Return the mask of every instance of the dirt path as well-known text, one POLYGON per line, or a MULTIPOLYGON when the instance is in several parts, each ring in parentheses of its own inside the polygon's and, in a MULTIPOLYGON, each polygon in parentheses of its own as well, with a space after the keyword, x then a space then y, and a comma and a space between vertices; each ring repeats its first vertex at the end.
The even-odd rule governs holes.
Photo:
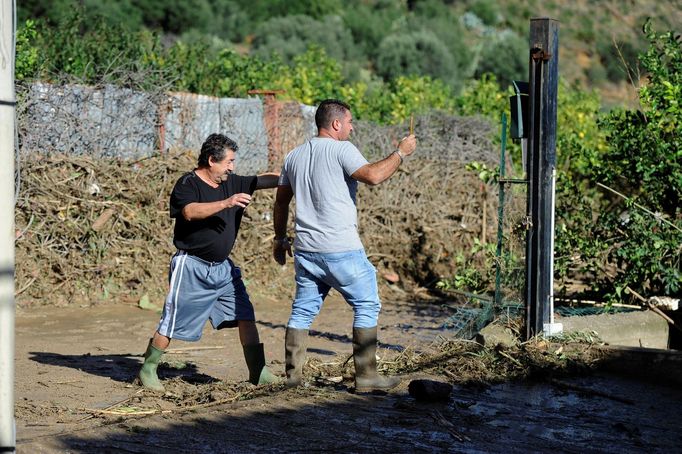
MULTIPOLYGON (((153 453, 162 451, 184 453, 247 452, 519 452, 523 451, 600 452, 674 452, 682 442, 677 415, 682 401, 681 390, 614 377, 589 376, 570 379, 577 389, 609 390, 607 395, 579 392, 545 383, 514 383, 478 388, 455 387, 448 403, 425 403, 414 400, 407 391, 408 381, 424 375, 407 376, 401 386, 386 396, 361 396, 353 394, 349 376, 339 383, 318 383, 296 390, 257 388, 245 383, 246 369, 235 330, 213 331, 207 328, 200 343, 173 342, 168 359, 170 365, 185 365, 183 370, 166 367, 160 372, 170 393, 161 400, 131 384, 141 362, 141 353, 158 320, 158 314, 125 305, 82 307, 18 309, 17 313, 16 358, 17 452, 153 453), (119 414, 105 413, 113 407, 119 414)), ((450 311, 430 304, 386 302, 380 319, 382 355, 388 358, 405 348, 426 349, 436 337, 449 334, 441 328, 450 311)), ((351 311, 339 297, 331 296, 314 324, 308 354, 322 362, 343 363, 351 353, 351 311)), ((284 327, 289 313, 288 301, 255 300, 261 336, 274 372, 282 373, 284 327)), ((427 377, 446 382, 448 377, 427 377)))

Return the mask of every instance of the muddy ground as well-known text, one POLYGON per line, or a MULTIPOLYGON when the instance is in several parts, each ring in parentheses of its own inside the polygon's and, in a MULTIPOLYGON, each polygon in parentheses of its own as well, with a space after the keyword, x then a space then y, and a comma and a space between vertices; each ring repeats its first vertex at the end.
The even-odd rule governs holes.
MULTIPOLYGON (((173 342, 160 373, 167 386, 167 395, 161 396, 142 390, 133 383, 148 338, 156 327, 158 313, 125 304, 105 304, 86 307, 44 307, 18 308, 16 322, 16 397, 17 453, 134 453, 331 452, 357 453, 376 452, 679 452, 682 440, 679 422, 682 394, 680 388, 594 372, 564 377, 559 381, 529 381, 473 386, 455 385, 447 402, 427 403, 412 398, 407 390, 410 381, 419 377, 454 383, 453 377, 413 373, 405 375, 402 385, 386 395, 355 395, 349 373, 313 381, 306 387, 290 391, 278 386, 254 387, 245 382, 246 369, 235 330, 206 331, 200 343, 173 342)), ((431 350, 440 338, 453 334, 442 326, 453 310, 442 303, 407 297, 404 302, 385 301, 380 323, 381 359, 388 362, 406 348, 415 352, 431 350)), ((337 295, 330 296, 314 325, 308 352, 320 369, 326 364, 340 365, 351 355, 351 311, 337 295)), ((289 312, 289 301, 254 298, 261 336, 273 371, 283 374, 283 333, 289 312)))

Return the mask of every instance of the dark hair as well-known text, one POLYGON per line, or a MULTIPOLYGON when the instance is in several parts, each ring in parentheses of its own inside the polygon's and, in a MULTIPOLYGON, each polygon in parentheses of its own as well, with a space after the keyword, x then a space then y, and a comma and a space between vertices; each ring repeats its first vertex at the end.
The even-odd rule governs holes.
POLYGON ((224 158, 228 149, 236 153, 238 150, 238 146, 236 142, 223 134, 213 133, 207 137, 202 145, 200 154, 198 160, 198 167, 207 167, 209 164, 209 157, 213 157, 214 161, 219 162, 224 158))
POLYGON ((343 117, 346 111, 351 111, 350 106, 346 103, 342 101, 334 99, 327 99, 320 103, 316 111, 315 118, 315 122, 318 129, 323 128, 328 128, 335 119, 343 117))

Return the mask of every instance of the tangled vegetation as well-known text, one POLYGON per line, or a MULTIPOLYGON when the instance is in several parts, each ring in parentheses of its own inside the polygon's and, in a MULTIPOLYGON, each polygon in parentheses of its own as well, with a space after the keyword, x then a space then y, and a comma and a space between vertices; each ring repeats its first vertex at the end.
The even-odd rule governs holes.
MULTIPOLYGON (((89 304, 109 301, 161 305, 167 289, 166 273, 169 259, 174 252, 172 241, 172 221, 168 215, 168 198, 175 180, 196 165, 196 151, 182 151, 136 160, 60 155, 28 156, 21 160, 22 183, 16 210, 16 283, 19 303, 23 305, 58 304, 89 304)), ((360 229, 369 257, 382 274, 389 271, 400 274, 402 288, 429 285, 453 268, 459 251, 469 249, 474 242, 491 238, 494 224, 495 201, 483 191, 470 192, 469 187, 482 185, 465 167, 464 161, 474 159, 493 162, 488 140, 489 124, 476 119, 432 116, 416 121, 422 135, 423 156, 408 160, 397 175, 376 189, 362 185, 359 194, 360 229), (462 131, 453 135, 444 133, 455 129, 462 131), (480 217, 482 209, 488 212, 487 217, 480 217)), ((243 267, 249 288, 268 294, 291 295, 293 287, 292 265, 283 270, 271 258, 271 241, 274 236, 271 219, 274 191, 259 191, 247 210, 232 258, 243 267)), ((380 127, 359 123, 356 144, 376 157, 388 155, 405 127, 380 127)))

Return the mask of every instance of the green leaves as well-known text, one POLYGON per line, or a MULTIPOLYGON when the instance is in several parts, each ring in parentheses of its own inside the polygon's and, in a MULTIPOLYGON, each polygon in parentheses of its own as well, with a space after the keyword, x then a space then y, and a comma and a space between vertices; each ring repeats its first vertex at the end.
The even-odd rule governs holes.
MULTIPOLYGON (((648 21, 643 27, 649 43, 649 49, 640 56, 640 64, 648 73, 648 83, 640 89, 641 111, 617 109, 600 116, 595 124, 600 128, 591 146, 559 132, 556 156, 561 157, 560 149, 569 153, 563 158, 564 165, 557 184, 558 224, 567 226, 557 231, 557 272, 561 276, 582 274, 591 284, 593 290, 613 301, 625 298, 622 288, 630 287, 646 295, 678 295, 682 290, 682 210, 680 206, 682 191, 682 66, 682 49, 679 38, 671 32, 655 33, 648 21), (612 191, 595 192, 596 182, 611 187, 612 191)), ((578 125, 580 131, 594 131, 593 127, 580 121, 587 112, 583 111, 565 118, 564 122, 578 125)))

